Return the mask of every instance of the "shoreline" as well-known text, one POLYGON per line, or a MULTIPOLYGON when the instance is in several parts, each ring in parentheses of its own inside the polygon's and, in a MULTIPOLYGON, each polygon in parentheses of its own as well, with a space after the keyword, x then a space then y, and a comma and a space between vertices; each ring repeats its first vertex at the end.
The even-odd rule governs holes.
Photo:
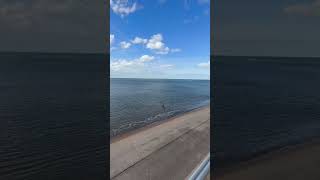
POLYGON ((121 140, 125 138, 141 132, 146 130, 157 126, 162 124, 163 123, 170 121, 174 119, 185 115, 196 111, 200 111, 203 109, 210 108, 210 103, 207 105, 201 106, 190 110, 182 113, 180 113, 176 115, 159 121, 154 121, 156 122, 151 123, 139 128, 130 130, 126 132, 124 132, 112 137, 110 137, 110 144, 114 143, 121 140))
POLYGON ((214 173, 213 177, 217 179, 227 180, 238 179, 247 179, 249 180, 258 178, 259 179, 266 179, 271 178, 276 179, 283 179, 284 176, 290 179, 294 179, 297 174, 291 173, 298 169, 308 168, 308 171, 300 172, 295 172, 303 174, 308 177, 309 173, 319 175, 316 177, 320 178, 320 173, 317 174, 317 166, 310 166, 310 164, 314 164, 320 160, 320 154, 318 155, 320 148, 320 138, 312 138, 306 142, 294 144, 289 145, 272 150, 253 157, 251 159, 242 161, 234 165, 230 165, 229 167, 222 167, 215 172, 214 173), (281 178, 277 176, 274 176, 274 174, 281 174, 281 178), (300 162, 304 162, 304 165, 300 163, 300 162), (314 156, 311 157, 312 153, 314 156))

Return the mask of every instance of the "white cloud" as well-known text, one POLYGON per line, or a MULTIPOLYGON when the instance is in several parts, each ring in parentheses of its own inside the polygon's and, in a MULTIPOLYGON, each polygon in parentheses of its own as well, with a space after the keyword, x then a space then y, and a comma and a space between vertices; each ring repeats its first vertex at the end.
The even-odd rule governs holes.
POLYGON ((135 12, 137 9, 138 11, 138 4, 136 2, 129 4, 128 0, 110 0, 110 6, 113 12, 116 14, 121 15, 119 16, 123 17, 135 12))
POLYGON ((167 54, 170 52, 172 53, 179 52, 182 50, 178 48, 169 49, 171 48, 167 47, 163 41, 164 40, 162 34, 158 33, 153 35, 148 39, 147 38, 135 37, 134 39, 129 42, 124 41, 120 43, 121 47, 124 49, 128 48, 133 44, 138 44, 142 45, 146 48, 152 50, 154 53, 159 54, 167 54))
POLYGON ((291 5, 285 8, 284 11, 285 13, 290 14, 297 14, 307 16, 320 16, 320 0, 314 0, 313 2, 309 3, 303 3, 291 5))
POLYGON ((164 43, 162 42, 163 38, 161 34, 156 34, 152 36, 151 39, 150 38, 147 44, 147 48, 154 49, 160 49, 164 48, 164 43))
POLYGON ((123 59, 113 60, 112 61, 110 64, 110 67, 111 71, 116 72, 120 72, 118 71, 125 72, 135 72, 141 70, 143 67, 144 69, 145 64, 155 59, 154 58, 153 56, 146 55, 142 55, 142 56, 136 59, 130 60, 123 59))
POLYGON ((157 54, 168 54, 170 50, 168 47, 165 47, 156 51, 154 52, 157 54))
POLYGON ((142 56, 138 59, 142 62, 148 62, 154 60, 154 56, 144 55, 142 56))
POLYGON ((134 40, 130 41, 134 44, 145 44, 149 41, 146 39, 144 39, 139 37, 135 37, 134 40))
POLYGON ((121 43, 120 41, 120 46, 122 49, 126 49, 130 47, 131 45, 131 43, 130 42, 122 41, 121 43))
POLYGON ((133 61, 129 61, 124 59, 121 59, 111 62, 110 67, 111 71, 119 71, 123 69, 129 68, 135 64, 135 62, 133 61))
POLYGON ((110 44, 113 44, 115 39, 115 38, 114 34, 110 34, 110 44))
POLYGON ((204 63, 200 63, 199 62, 198 67, 203 68, 210 68, 210 61, 204 63))
POLYGON ((161 34, 159 33, 157 34, 156 34, 152 36, 151 37, 148 41, 146 45, 146 48, 150 49, 155 51, 156 54, 168 54, 170 50, 168 47, 167 48, 163 42, 163 38, 161 34))

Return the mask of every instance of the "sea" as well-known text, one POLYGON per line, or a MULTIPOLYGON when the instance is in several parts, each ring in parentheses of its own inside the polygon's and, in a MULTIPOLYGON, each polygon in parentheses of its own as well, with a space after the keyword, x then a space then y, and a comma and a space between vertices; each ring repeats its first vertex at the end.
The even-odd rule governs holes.
POLYGON ((171 79, 138 79, 112 78, 110 81, 110 136, 113 137, 145 126, 152 123, 161 121, 169 118, 210 104, 210 80, 171 79))
MULTIPOLYGON (((210 104, 210 80, 136 79, 110 79, 110 95, 107 87, 105 55, 99 54, 62 54, 40 53, 0 53, 0 179, 14 180, 19 179, 27 180, 107 179, 107 150, 108 126, 107 113, 108 94, 110 98, 110 136, 112 137, 192 110, 210 104)), ((213 94, 211 98, 212 114, 211 122, 213 134, 212 153, 214 161, 213 166, 216 171, 256 157, 267 152, 297 144, 307 142, 311 139, 320 137, 320 58, 256 57, 217 56, 212 58, 211 79, 213 94)))
POLYGON ((256 57, 216 56, 211 58, 213 67, 211 71, 213 79, 214 94, 212 98, 213 116, 211 129, 213 130, 213 141, 212 146, 213 166, 217 173, 224 168, 236 165, 240 162, 252 159, 258 156, 272 151, 278 149, 310 141, 311 139, 320 137, 320 58, 286 57, 256 57))
POLYGON ((100 54, 63 54, 41 53, 0 53, 0 180, 13 180, 17 179, 28 180, 68 180, 72 179, 83 180, 91 179, 95 180, 108 178, 107 171, 107 130, 108 126, 106 111, 107 94, 106 85, 106 70, 104 65, 106 55, 100 54))

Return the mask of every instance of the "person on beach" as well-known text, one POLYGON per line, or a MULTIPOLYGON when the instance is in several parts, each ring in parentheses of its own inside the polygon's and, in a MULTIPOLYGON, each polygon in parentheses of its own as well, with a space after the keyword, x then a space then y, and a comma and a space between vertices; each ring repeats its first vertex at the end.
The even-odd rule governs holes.
POLYGON ((166 109, 165 108, 164 104, 162 104, 163 111, 165 112, 166 109))

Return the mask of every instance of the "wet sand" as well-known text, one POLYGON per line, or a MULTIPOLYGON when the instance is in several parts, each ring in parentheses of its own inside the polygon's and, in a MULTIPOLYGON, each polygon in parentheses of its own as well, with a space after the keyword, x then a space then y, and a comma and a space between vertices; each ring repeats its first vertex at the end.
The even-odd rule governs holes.
POLYGON ((320 141, 316 140, 308 143, 302 144, 281 149, 264 155, 255 159, 242 163, 238 166, 225 171, 219 174, 213 175, 213 179, 220 180, 284 180, 284 179, 297 180, 305 179, 312 180, 320 180, 320 141))
POLYGON ((110 146, 110 178, 119 180, 132 179, 141 179, 139 180, 150 179, 154 180, 159 179, 183 179, 188 176, 201 160, 209 153, 210 143, 210 107, 204 107, 167 120, 160 123, 154 124, 130 133, 112 139, 110 146))

